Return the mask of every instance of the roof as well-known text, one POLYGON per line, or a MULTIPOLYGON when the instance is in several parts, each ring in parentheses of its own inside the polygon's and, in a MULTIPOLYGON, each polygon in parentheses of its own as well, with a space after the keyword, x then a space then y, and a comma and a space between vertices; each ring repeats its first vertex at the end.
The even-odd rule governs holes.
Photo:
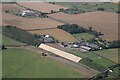
POLYGON ((29 10, 28 10, 24 10, 21 12, 25 13, 30 12, 34 12, 29 10))
POLYGON ((82 58, 79 57, 69 53, 63 51, 50 46, 43 44, 42 44, 38 47, 44 49, 45 50, 53 53, 57 55, 65 58, 74 62, 78 63, 82 58))
POLYGON ((91 48, 86 46, 79 46, 82 48, 88 50, 92 49, 91 48))
POLYGON ((90 47, 99 48, 99 46, 95 44, 89 44, 88 46, 90 47))

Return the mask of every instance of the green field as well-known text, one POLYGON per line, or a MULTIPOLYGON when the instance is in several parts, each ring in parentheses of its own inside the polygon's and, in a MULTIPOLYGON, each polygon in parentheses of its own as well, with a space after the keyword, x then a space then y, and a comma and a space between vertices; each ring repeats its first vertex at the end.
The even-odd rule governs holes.
MULTIPOLYGON (((0 65, 0 80, 2 77, 2 65, 0 65)), ((0 64, 2 64, 2 51, 0 51, 0 64)))
MULTIPOLYGON (((80 51, 68 49, 67 51, 70 53, 71 53, 78 56, 82 57, 82 60, 79 62, 85 65, 95 69, 99 71, 102 71, 108 68, 109 67, 115 65, 116 64, 118 64, 112 61, 114 59, 110 59, 109 57, 110 55, 111 58, 114 54, 114 56, 115 61, 118 57, 116 54, 118 53, 115 53, 115 56, 114 53, 115 52, 119 51, 117 49, 113 50, 113 54, 112 51, 109 56, 109 51, 110 52, 112 50, 108 50, 94 51, 96 52, 92 51, 84 53, 80 52, 80 51), (101 55, 100 56, 98 55, 100 52, 101 55), (108 54, 108 57, 104 56, 108 54), (104 55, 102 55, 103 52, 104 55)), ((118 73, 118 71, 116 68, 115 71, 110 75, 117 77, 118 73)))
POLYGON ((74 34, 72 35, 78 39, 82 39, 81 38, 87 41, 88 40, 90 40, 96 37, 93 35, 91 35, 87 33, 77 33, 79 34, 74 34))
POLYGON ((106 10, 104 11, 112 12, 116 13, 114 12, 118 11, 118 4, 110 3, 101 3, 100 5, 100 1, 98 5, 98 2, 96 6, 95 3, 90 3, 90 2, 86 4, 74 3, 66 2, 62 3, 64 2, 60 2, 56 3, 56 4, 60 5, 71 8, 78 8, 80 10, 87 12, 95 11, 97 8, 103 8, 106 10))
POLYGON ((118 63, 118 57, 120 57, 120 55, 118 55, 118 48, 116 49, 110 49, 106 50, 105 48, 105 50, 97 51, 95 53, 108 59, 110 59, 110 60, 115 62, 118 63))
POLYGON ((71 66, 70 68, 69 66, 59 62, 51 59, 52 58, 46 57, 40 56, 40 55, 30 51, 24 50, 26 49, 14 48, 11 48, 4 50, 2 54, 3 54, 3 77, 6 78, 67 78, 65 77, 71 78, 76 77, 78 78, 82 76, 80 72, 75 69, 74 70, 71 66))
POLYGON ((9 38, 5 36, 2 36, 2 44, 5 45, 22 45, 24 44, 19 42, 9 38))
MULTIPOLYGON (((105 68, 106 68, 115 64, 115 63, 112 62, 106 59, 99 56, 95 54, 93 53, 95 52, 89 52, 83 53, 79 51, 75 50, 69 50, 71 49, 67 50, 72 53, 73 54, 74 54, 83 58, 87 57, 91 59, 92 61, 93 59, 93 62, 105 68)), ((99 53, 101 53, 101 51, 96 52, 99 53)))

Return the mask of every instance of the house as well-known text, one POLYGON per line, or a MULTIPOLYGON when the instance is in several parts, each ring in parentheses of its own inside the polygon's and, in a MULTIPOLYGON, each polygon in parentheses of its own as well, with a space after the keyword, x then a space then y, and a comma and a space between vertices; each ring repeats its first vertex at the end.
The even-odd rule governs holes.
POLYGON ((25 15, 29 16, 27 15, 33 15, 35 13, 33 11, 29 10, 25 10, 21 12, 22 17, 23 16, 27 16, 25 15))

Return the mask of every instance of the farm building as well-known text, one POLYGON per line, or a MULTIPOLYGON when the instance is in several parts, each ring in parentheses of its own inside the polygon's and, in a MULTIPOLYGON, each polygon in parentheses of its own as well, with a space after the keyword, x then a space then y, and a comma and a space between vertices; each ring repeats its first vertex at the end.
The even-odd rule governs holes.
POLYGON ((59 56, 74 62, 78 63, 82 58, 79 57, 69 53, 63 51, 55 48, 47 45, 46 44, 42 44, 38 47, 40 48, 53 53, 59 56))
POLYGON ((79 47, 85 50, 90 51, 92 49, 89 47, 85 46, 81 46, 79 47))
POLYGON ((41 39, 42 37, 43 41, 43 42, 47 43, 51 43, 55 42, 54 38, 53 38, 49 35, 41 35, 40 38, 41 39))
POLYGON ((95 44, 94 44, 88 44, 87 46, 91 48, 93 50, 97 50, 101 48, 97 45, 95 44))
POLYGON ((29 15, 33 15, 35 13, 33 11, 29 10, 23 10, 22 12, 21 10, 21 15, 24 16, 29 15))

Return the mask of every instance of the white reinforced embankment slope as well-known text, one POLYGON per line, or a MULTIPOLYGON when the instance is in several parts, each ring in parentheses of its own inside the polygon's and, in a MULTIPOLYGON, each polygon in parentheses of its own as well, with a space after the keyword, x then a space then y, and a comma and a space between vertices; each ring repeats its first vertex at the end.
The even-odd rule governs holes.
POLYGON ((79 57, 69 53, 63 51, 55 48, 47 45, 46 44, 42 44, 38 47, 44 49, 45 50, 53 53, 57 55, 65 58, 74 62, 78 63, 82 58, 79 57))

